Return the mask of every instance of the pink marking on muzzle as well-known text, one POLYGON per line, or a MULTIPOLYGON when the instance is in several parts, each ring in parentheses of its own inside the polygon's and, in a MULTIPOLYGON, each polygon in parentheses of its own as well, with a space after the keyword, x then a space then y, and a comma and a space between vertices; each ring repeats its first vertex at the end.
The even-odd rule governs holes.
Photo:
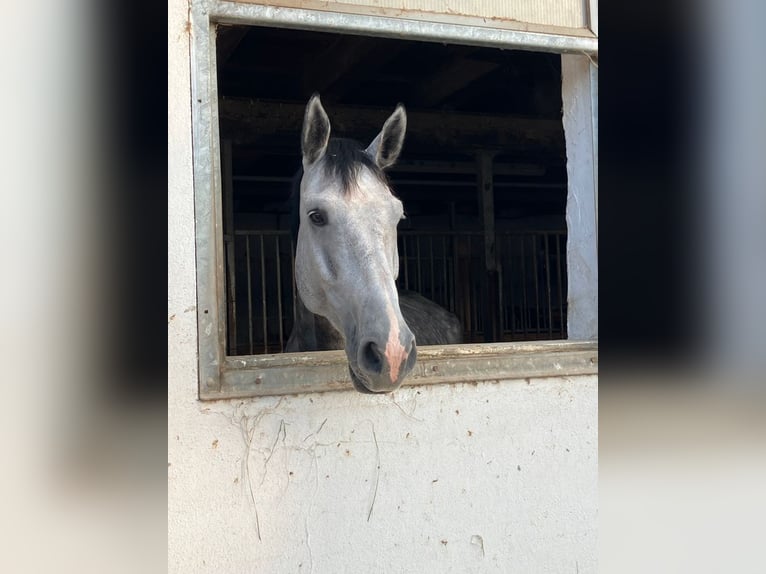
POLYGON ((392 383, 396 382, 398 378, 401 366, 407 357, 407 351, 401 343, 399 339, 400 329, 393 306, 389 300, 387 303, 387 312, 390 325, 389 336, 384 353, 390 367, 390 376, 392 383))

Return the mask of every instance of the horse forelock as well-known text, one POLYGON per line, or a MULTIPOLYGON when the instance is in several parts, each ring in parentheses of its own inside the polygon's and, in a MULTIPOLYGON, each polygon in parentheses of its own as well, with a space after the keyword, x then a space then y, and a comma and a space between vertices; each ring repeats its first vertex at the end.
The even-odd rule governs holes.
POLYGON ((340 180, 342 193, 348 194, 354 189, 361 170, 364 166, 383 184, 388 187, 389 183, 385 172, 377 165, 372 157, 366 153, 360 143, 352 139, 340 138, 332 138, 328 144, 326 152, 322 160, 325 174, 330 177, 334 177, 340 180))

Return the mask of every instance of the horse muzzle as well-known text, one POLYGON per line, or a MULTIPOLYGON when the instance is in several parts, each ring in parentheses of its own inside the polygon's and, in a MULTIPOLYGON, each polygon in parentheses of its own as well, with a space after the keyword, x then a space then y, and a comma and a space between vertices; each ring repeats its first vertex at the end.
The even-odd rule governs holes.
POLYGON ((407 328, 404 333, 391 335, 385 342, 380 339, 371 338, 362 340, 357 349, 355 361, 349 360, 349 368, 352 381, 356 390, 365 393, 385 393, 393 391, 399 388, 406 377, 413 369, 417 359, 417 350, 414 337, 407 328))

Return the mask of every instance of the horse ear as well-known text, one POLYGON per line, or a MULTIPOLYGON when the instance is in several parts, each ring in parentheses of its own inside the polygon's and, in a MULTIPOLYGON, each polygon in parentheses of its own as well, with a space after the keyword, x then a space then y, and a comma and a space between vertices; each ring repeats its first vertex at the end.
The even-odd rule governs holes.
POLYGON ((330 121, 322 105, 318 94, 314 93, 308 103, 305 112, 301 139, 304 169, 318 160, 323 156, 326 150, 330 134, 330 121))
POLYGON ((396 161, 402 149, 406 130, 407 119, 405 110, 402 104, 398 104, 394 112, 386 121, 381 131, 372 142, 365 151, 374 158, 377 165, 382 169, 389 167, 396 161))

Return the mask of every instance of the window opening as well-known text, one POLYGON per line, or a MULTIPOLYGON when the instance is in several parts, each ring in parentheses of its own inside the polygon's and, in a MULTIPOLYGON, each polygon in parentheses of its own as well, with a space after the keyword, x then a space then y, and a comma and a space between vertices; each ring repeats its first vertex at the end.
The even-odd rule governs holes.
POLYGON ((394 191, 404 204, 407 218, 399 227, 400 288, 416 291, 456 314, 462 322, 465 342, 521 341, 566 338, 567 295, 566 237, 566 158, 561 113, 561 57, 551 54, 250 26, 219 26, 217 30, 218 113, 220 122, 228 356, 282 353, 292 327, 296 292, 293 277, 294 246, 291 235, 290 183, 300 164, 300 129, 307 100, 315 90, 320 93, 336 135, 367 141, 372 138, 399 101, 407 107, 408 130, 402 155, 389 174, 394 191))

